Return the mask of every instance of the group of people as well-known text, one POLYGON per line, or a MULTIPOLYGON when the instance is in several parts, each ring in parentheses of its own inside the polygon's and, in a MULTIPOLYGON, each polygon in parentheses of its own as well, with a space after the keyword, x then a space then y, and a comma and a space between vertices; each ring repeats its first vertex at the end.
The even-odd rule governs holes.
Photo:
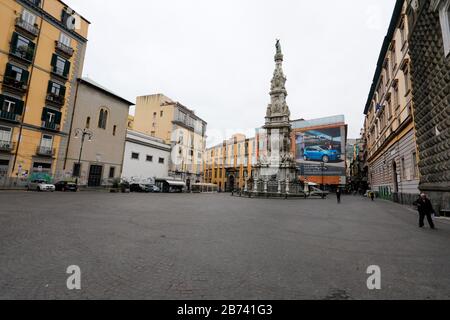
MULTIPOLYGON (((425 226, 425 216, 428 222, 431 229, 436 229, 435 225, 433 221, 432 215, 436 213, 429 198, 428 198, 426 194, 422 193, 419 197, 413 204, 417 207, 419 214, 419 227, 422 228, 425 226)), ((337 200, 338 204, 342 203, 341 202, 342 191, 339 187, 336 192, 337 200)), ((373 202, 375 198, 375 194, 373 191, 369 191, 368 196, 373 202)))

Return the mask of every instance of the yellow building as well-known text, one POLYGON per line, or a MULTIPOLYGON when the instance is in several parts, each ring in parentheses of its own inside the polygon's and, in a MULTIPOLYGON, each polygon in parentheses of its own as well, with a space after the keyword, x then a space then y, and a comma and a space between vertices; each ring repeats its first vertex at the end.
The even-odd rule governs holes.
POLYGON ((77 78, 81 77, 87 41, 89 22, 76 14, 60 0, 0 0, 0 79, 1 83, 0 104, 0 187, 11 186, 24 186, 33 176, 39 176, 49 180, 61 178, 72 116, 77 78))
POLYGON ((189 189, 191 183, 202 181, 203 163, 203 159, 206 143, 206 133, 207 123, 196 115, 195 112, 175 101, 161 94, 137 97, 136 104, 136 109, 134 119, 134 130, 148 135, 162 139, 167 144, 172 145, 171 158, 169 166, 169 176, 181 179, 185 181, 189 189))
POLYGON ((413 117, 413 94, 411 82, 410 61, 408 37, 408 19, 406 15, 407 4, 403 1, 398 0, 396 4, 388 32, 382 47, 372 85, 364 112, 365 116, 364 139, 367 144, 367 157, 369 181, 372 190, 377 191, 380 197, 407 204, 411 204, 417 198, 419 181, 418 156, 416 145, 416 138, 413 117))
POLYGON ((235 134, 230 139, 225 141, 221 144, 206 150, 204 170, 204 179, 206 183, 211 183, 215 184, 223 191, 230 191, 236 189, 245 189, 245 177, 251 177, 253 165, 256 163, 256 156, 257 150, 255 142, 255 138, 247 138, 242 134, 235 134))
POLYGON ((133 130, 134 128, 134 116, 130 115, 128 115, 127 128, 129 130, 133 130))

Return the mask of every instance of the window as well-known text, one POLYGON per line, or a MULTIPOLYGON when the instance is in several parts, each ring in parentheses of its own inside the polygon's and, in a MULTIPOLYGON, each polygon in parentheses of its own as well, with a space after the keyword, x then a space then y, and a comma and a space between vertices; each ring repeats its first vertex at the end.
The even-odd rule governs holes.
POLYGON ((66 87, 58 83, 51 81, 49 81, 48 88, 47 92, 51 95, 55 97, 59 97, 64 98, 65 96, 66 91, 66 87))
POLYGON ((5 78, 5 84, 8 84, 20 89, 20 88, 24 88, 23 87, 19 85, 25 85, 28 83, 29 73, 28 71, 11 64, 8 63, 6 67, 5 78))
POLYGON ((160 111, 160 117, 163 117, 164 113, 163 111, 160 111))
POLYGON ((139 160, 139 153, 132 152, 131 157, 131 159, 138 160, 139 160))
POLYGON ((109 173, 109 177, 110 179, 115 177, 115 167, 110 167, 109 173))
POLYGON ((106 129, 107 124, 108 112, 107 110, 103 109, 101 109, 99 115, 98 126, 98 128, 105 129, 106 129))
POLYGON ((165 159, 163 158, 159 158, 159 164, 164 164, 165 163, 165 159))
POLYGON ((419 176, 418 164, 417 159, 417 153, 415 152, 413 152, 412 155, 413 174, 415 179, 417 179, 419 176))
POLYGON ((61 57, 56 54, 53 54, 52 60, 51 64, 53 68, 52 70, 55 74, 65 78, 67 78, 69 74, 70 68, 70 62, 67 60, 61 57))
POLYGON ((24 21, 29 24, 34 26, 34 25, 36 22, 36 16, 32 14, 32 13, 27 10, 24 10, 22 13, 22 17, 23 21, 24 21))
POLYGON ((73 170, 73 177, 80 177, 81 166, 80 163, 74 163, 73 170))
POLYGON ((395 74, 395 70, 397 63, 396 49, 395 46, 396 44, 394 40, 391 45, 391 74, 395 74))
POLYGON ((61 33, 60 36, 59 42, 68 47, 71 47, 71 38, 64 33, 61 33))
POLYGON ((11 139, 11 135, 12 129, 8 127, 0 127, 0 144, 9 143, 11 139))
POLYGON ((146 157, 146 161, 149 162, 153 162, 153 156, 147 155, 146 157))
POLYGON ((43 111, 41 120, 44 122, 45 127, 49 128, 50 129, 57 129, 57 125, 60 125, 61 121, 62 113, 49 108, 44 108, 43 111))
POLYGON ((117 135, 116 134, 117 127, 115 124, 113 127, 113 136, 117 135))
POLYGON ((89 129, 90 128, 90 124, 91 118, 89 117, 87 117, 86 122, 86 128, 89 129))
POLYGON ((30 40, 22 36, 15 32, 14 32, 12 37, 11 46, 11 53, 18 57, 24 59, 29 62, 33 60, 35 48, 35 44, 30 40))
POLYGON ((401 168, 402 178, 404 179, 408 178, 406 176, 406 172, 405 159, 403 158, 401 158, 401 168))
POLYGON ((399 95, 398 89, 398 85, 396 82, 393 87, 394 91, 393 89, 393 99, 394 107, 395 109, 399 107, 399 99, 398 95, 399 95))
MULTIPOLYGON (((8 96, 2 95, 0 95, 0 105, 1 117, 3 118, 7 117, 9 120, 13 113, 14 114, 18 115, 22 115, 23 111, 23 101, 8 96)), ((11 120, 13 120, 12 117, 11 120)))
POLYGON ((407 64, 406 63, 403 69, 404 79, 405 88, 405 92, 408 93, 411 89, 411 80, 409 70, 409 65, 407 64))
POLYGON ((446 1, 442 1, 439 11, 440 20, 442 32, 444 47, 445 56, 449 56, 450 54, 450 1, 448 0, 446 1))
POLYGON ((43 135, 41 141, 41 146, 43 146, 51 148, 53 144, 53 136, 49 135, 43 135))

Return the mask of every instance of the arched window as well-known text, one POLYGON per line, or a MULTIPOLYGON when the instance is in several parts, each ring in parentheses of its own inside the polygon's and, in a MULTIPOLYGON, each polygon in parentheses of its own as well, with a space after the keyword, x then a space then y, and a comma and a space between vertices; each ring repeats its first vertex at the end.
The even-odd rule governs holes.
POLYGON ((107 124, 108 112, 107 110, 103 109, 100 110, 100 111, 98 123, 98 127, 102 129, 106 129, 107 124))
POLYGON ((90 122, 91 118, 89 117, 87 117, 86 123, 86 127, 88 130, 90 126, 90 122))

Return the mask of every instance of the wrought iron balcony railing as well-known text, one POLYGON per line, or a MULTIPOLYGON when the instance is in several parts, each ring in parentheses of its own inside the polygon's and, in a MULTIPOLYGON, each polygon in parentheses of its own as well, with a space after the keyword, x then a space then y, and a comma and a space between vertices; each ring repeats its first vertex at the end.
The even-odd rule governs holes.
POLYGON ((15 148, 15 143, 8 141, 0 140, 0 151, 5 152, 10 152, 14 150, 15 148))
POLYGON ((56 150, 54 148, 43 146, 38 146, 36 151, 37 155, 49 157, 53 157, 56 153, 56 150))
POLYGON ((0 119, 5 120, 11 121, 14 122, 20 122, 22 117, 22 116, 17 114, 13 112, 11 112, 0 110, 0 119))
POLYGON ((46 121, 42 121, 42 128, 54 131, 59 131, 60 129, 60 125, 58 124, 46 121))
POLYGON ((58 106, 62 106, 65 104, 65 100, 64 96, 57 95, 53 93, 48 93, 46 97, 47 102, 54 104, 58 106))
POLYGON ((55 41, 55 46, 57 51, 61 53, 65 56, 69 58, 73 56, 74 52, 74 49, 64 44, 59 41, 55 41))
POLYGON ((26 88, 28 88, 26 83, 22 81, 19 81, 12 77, 5 76, 3 80, 3 86, 7 87, 9 89, 23 93, 28 89, 26 88))
POLYGON ((37 25, 33 25, 25 21, 21 16, 16 18, 16 24, 15 22, 16 27, 17 27, 26 32, 28 36, 36 37, 39 33, 39 29, 37 25))

